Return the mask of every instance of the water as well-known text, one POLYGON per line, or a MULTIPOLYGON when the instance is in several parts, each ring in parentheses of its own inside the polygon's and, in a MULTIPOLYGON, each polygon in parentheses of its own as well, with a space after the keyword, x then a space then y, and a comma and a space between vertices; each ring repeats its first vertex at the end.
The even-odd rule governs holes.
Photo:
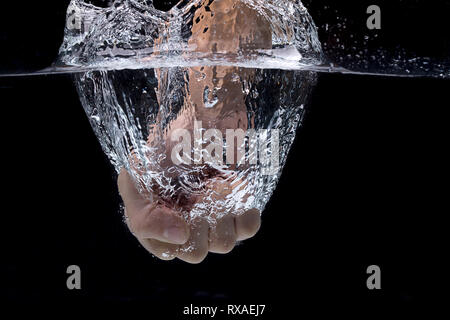
POLYGON ((183 2, 166 13, 155 10, 150 2, 118 1, 111 7, 101 10, 76 0, 70 4, 65 37, 58 63, 66 66, 94 68, 98 70, 75 74, 75 80, 81 101, 93 128, 105 152, 118 172, 124 168, 132 175, 141 193, 155 201, 163 202, 188 217, 205 216, 213 220, 227 214, 241 214, 253 208, 263 211, 275 188, 302 117, 309 93, 316 82, 316 74, 308 71, 284 71, 280 69, 295 69, 296 65, 317 65, 321 63, 322 53, 315 25, 304 7, 290 2, 284 7, 281 2, 246 1, 199 1, 183 2), (188 136, 180 141, 181 134, 188 136))
POLYGON ((265 60, 269 67, 270 61, 274 61, 278 64, 293 67, 299 62, 304 65, 317 65, 323 60, 322 52, 317 33, 317 29, 305 7, 299 1, 265 1, 261 0, 219 1, 200 0, 182 1, 168 12, 157 11, 153 6, 152 1, 126 0, 116 1, 110 8, 98 9, 79 0, 73 0, 69 6, 64 41, 61 47, 59 61, 63 65, 100 68, 136 68, 156 66, 177 66, 216 63, 223 65, 237 65, 246 66, 259 65, 265 60))
POLYGON ((315 24, 304 6, 298 1, 273 0, 209 1, 200 0, 182 1, 168 12, 157 11, 150 1, 127 0, 117 1, 109 8, 98 8, 78 0, 73 0, 69 6, 64 41, 55 65, 36 74, 72 73, 83 107, 104 150, 117 172, 125 168, 132 176, 143 195, 165 203, 188 217, 205 216, 213 220, 225 214, 239 214, 252 208, 263 210, 275 189, 297 130, 301 124, 311 91, 317 82, 317 72, 358 73, 412 77, 423 76, 450 77, 446 64, 432 63, 427 59, 398 59, 379 66, 378 70, 358 68, 346 69, 327 61, 323 53, 315 24), (227 130, 245 134, 243 139, 227 139, 227 130), (217 23, 230 16, 234 18, 226 23, 217 23), (189 137, 181 140, 183 134, 189 137))
POLYGON ((77 87, 82 103, 103 148, 118 172, 123 167, 134 176, 141 189, 182 210, 188 210, 192 216, 198 214, 216 216, 229 212, 239 213, 252 208, 263 210, 275 187, 298 127, 303 117, 308 96, 316 81, 316 75, 311 72, 290 71, 229 67, 199 67, 195 68, 175 68, 87 72, 76 76, 77 87), (196 123, 200 123, 198 132, 203 145, 187 155, 187 161, 176 166, 171 156, 175 143, 172 138, 176 130, 185 129, 188 133, 188 150, 195 147, 196 123), (219 137, 224 139, 223 146, 219 146, 221 161, 206 160, 195 163, 194 152, 202 152, 212 143, 205 134, 212 129, 218 130, 219 137), (243 142, 236 142, 231 152, 237 154, 240 146, 246 151, 238 166, 237 158, 227 162, 226 148, 234 142, 227 138, 226 130, 241 130, 246 134, 243 142), (269 155, 266 164, 262 156, 266 151, 269 155), (278 157, 272 162, 271 152, 278 157), (252 140, 250 132, 255 135, 252 140), (275 142, 280 149, 274 147, 275 142))
MULTIPOLYGON (((219 46, 227 41, 227 35, 214 39, 210 37, 216 31, 207 28, 209 9, 217 4, 216 0, 208 6, 204 0, 181 1, 168 12, 156 10, 150 0, 128 0, 108 1, 109 7, 101 8, 88 4, 81 0, 73 0, 68 8, 64 39, 59 58, 52 66, 39 71, 1 74, 1 76, 25 76, 76 73, 95 70, 114 70, 168 67, 211 66, 234 66, 248 68, 272 68, 286 70, 303 70, 324 73, 336 73, 404 77, 429 77, 450 78, 450 58, 446 56, 421 55, 398 46, 385 47, 378 31, 365 32, 363 37, 360 30, 366 26, 360 21, 353 21, 362 16, 347 16, 345 11, 341 12, 323 1, 309 3, 310 7, 318 4, 315 14, 324 17, 321 24, 316 27, 311 17, 300 1, 292 0, 242 0, 238 2, 257 11, 269 32, 271 39, 265 43, 258 43, 255 39, 267 39, 267 35, 254 35, 237 50, 219 46), (318 39, 318 29, 325 40, 322 46, 318 39), (203 39, 208 45, 201 45, 191 39, 203 39), (206 17, 206 18, 198 22, 199 15, 206 17)), ((423 28, 432 34, 419 33, 413 42, 422 43, 424 36, 430 38, 438 31, 426 27, 427 22, 423 21, 423 28)), ((232 29, 225 29, 218 32, 232 35, 232 29)), ((392 7, 388 10, 397 12, 401 9, 392 7)), ((395 29, 390 26, 388 32, 395 33, 395 29)), ((407 22, 398 17, 399 24, 407 22)), ((446 40, 437 38, 437 43, 446 40)), ((416 26, 411 32, 418 32, 416 26)), ((357 10, 365 11, 356 5, 357 10)), ((242 26, 247 21, 241 21, 242 26)), ((401 6, 408 7, 407 3, 401 6)))

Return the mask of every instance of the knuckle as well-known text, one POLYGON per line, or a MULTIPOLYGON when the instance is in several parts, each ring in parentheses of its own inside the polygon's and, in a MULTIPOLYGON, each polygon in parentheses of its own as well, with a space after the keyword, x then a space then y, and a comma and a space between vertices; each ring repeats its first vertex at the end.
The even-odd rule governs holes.
POLYGON ((210 251, 215 253, 226 254, 230 252, 234 249, 235 245, 235 241, 231 239, 220 239, 216 241, 211 245, 211 249, 210 251))
POLYGON ((244 226, 243 231, 244 231, 246 235, 251 237, 255 235, 259 230, 261 225, 260 220, 257 220, 252 223, 248 224, 244 226))
POLYGON ((204 261, 204 260, 207 256, 208 252, 206 249, 197 249, 179 256, 179 258, 186 262, 193 264, 198 264, 204 261))

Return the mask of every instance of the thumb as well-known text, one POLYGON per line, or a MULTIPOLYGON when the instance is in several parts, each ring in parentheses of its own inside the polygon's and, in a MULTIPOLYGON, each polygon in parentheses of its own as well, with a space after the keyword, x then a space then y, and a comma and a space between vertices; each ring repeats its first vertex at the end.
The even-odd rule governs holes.
POLYGON ((141 195, 136 188, 133 180, 126 170, 122 169, 119 175, 118 182, 119 192, 124 202, 129 222, 128 226, 138 239, 153 239, 174 244, 184 244, 189 238, 189 225, 179 213, 163 205, 153 203, 141 195))

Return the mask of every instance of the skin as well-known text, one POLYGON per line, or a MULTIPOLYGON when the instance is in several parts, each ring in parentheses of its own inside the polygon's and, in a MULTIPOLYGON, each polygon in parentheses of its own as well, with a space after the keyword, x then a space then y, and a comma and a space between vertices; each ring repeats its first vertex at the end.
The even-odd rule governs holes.
MULTIPOLYGON (((151 195, 140 194, 127 171, 122 170, 118 178, 119 192, 124 202, 127 225, 143 247, 161 260, 171 260, 177 258, 189 263, 201 263, 209 252, 223 254, 229 253, 235 246, 236 242, 252 238, 258 231, 261 224, 260 212, 254 208, 242 213, 228 212, 212 224, 203 217, 188 219, 179 214, 179 210, 158 199, 156 192, 151 195)), ((188 75, 189 98, 177 118, 173 120, 163 138, 167 141, 166 158, 170 160, 170 150, 174 143, 169 140, 174 129, 182 128, 192 131, 194 120, 202 121, 204 127, 212 126, 222 131, 239 128, 246 130, 249 126, 246 114, 246 107, 241 82, 232 80, 234 73, 244 78, 252 76, 251 72, 232 67, 195 67, 187 69, 188 75), (206 86, 210 88, 219 87, 217 94, 219 102, 212 108, 205 108, 203 96, 206 86), (204 73, 204 79, 198 80, 198 73, 204 73)), ((228 52, 235 53, 239 50, 243 51, 256 48, 266 49, 271 48, 271 36, 269 24, 252 9, 237 0, 215 0, 206 11, 207 0, 196 12, 193 20, 200 20, 192 26, 192 36, 188 44, 203 52, 228 52)), ((238 186, 227 184, 215 177, 210 177, 206 183, 208 187, 216 191, 217 199, 223 198, 238 186)), ((203 200, 201 196, 193 196, 186 201, 191 204, 203 200)), ((147 143, 152 144, 156 138, 150 134, 147 143)))

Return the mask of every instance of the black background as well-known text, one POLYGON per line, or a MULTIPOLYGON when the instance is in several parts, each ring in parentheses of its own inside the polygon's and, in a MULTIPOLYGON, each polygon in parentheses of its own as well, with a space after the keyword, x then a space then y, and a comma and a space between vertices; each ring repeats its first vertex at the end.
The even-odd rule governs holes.
MULTIPOLYGON (((258 235, 238 247, 229 255, 211 255, 200 265, 159 261, 139 246, 122 222, 114 174, 89 125, 70 77, 65 75, 18 78, 0 78, 2 162, 2 192, 0 305, 31 304, 45 306, 66 305, 72 308, 93 304, 115 306, 125 302, 149 308, 147 318, 182 318, 183 307, 192 303, 205 305, 246 304, 267 304, 266 318, 283 315, 300 315, 310 310, 318 315, 356 313, 362 318, 380 311, 386 315, 391 308, 404 311, 420 307, 432 311, 447 304, 448 248, 446 241, 447 226, 442 219, 448 212, 446 169, 448 165, 448 80, 423 78, 415 79, 322 74, 312 96, 304 125, 299 131, 279 185, 264 214, 262 228, 258 235), (66 267, 73 264, 80 265, 82 272, 82 291, 69 291, 66 287, 66 267), (380 265, 382 273, 382 291, 369 291, 366 286, 366 268, 373 264, 380 265)), ((52 64, 62 39, 65 13, 68 1, 12 2, 1 9, 1 71, 37 70, 52 64)), ((448 37, 442 8, 448 8, 448 2, 404 1, 377 2, 388 5, 385 28, 379 31, 385 47, 402 46, 417 53, 448 57, 448 37), (405 26, 404 21, 417 21, 420 15, 420 25, 405 26)), ((365 9, 372 2, 358 1, 334 4, 335 9, 350 15, 353 31, 367 34, 365 9)), ((335 19, 322 8, 325 1, 306 1, 318 26, 335 19)), ((331 37, 321 30, 322 41, 327 42, 331 37)))

